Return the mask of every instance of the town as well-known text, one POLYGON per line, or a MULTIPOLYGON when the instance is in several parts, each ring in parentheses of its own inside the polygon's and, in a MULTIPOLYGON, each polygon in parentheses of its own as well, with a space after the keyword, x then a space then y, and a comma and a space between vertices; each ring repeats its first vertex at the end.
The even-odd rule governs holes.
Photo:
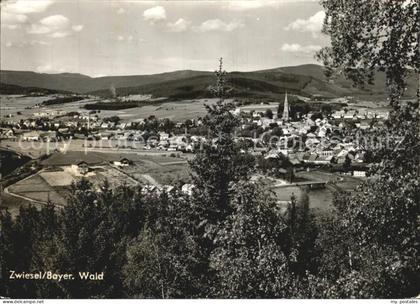
MULTIPOLYGON (((10 111, 1 120, 1 147, 34 160, 38 165, 19 171, 14 175, 22 174, 25 178, 13 177, 18 183, 6 182, 5 187, 6 194, 24 202, 44 204, 52 198, 57 205, 65 205, 66 188, 82 177, 94 182, 98 188, 107 179, 116 187, 122 182, 134 185, 143 185, 145 191, 159 192, 172 190, 175 184, 181 184, 183 192, 191 194, 193 188, 186 166, 188 162, 204 143, 217 143, 218 138, 209 138, 201 116, 182 121, 153 115, 133 121, 122 119, 118 115, 106 116, 103 110, 87 110, 74 108, 69 112, 59 109, 61 104, 43 102, 14 112, 10 111), (32 188, 33 183, 40 183, 37 191, 32 188)), ((256 160, 254 178, 266 181, 277 194, 279 204, 288 205, 292 193, 297 194, 302 191, 302 186, 309 186, 315 189, 340 186, 350 191, 359 182, 366 178, 371 161, 367 152, 369 144, 374 144, 373 139, 368 136, 383 126, 389 115, 388 109, 377 107, 362 107, 345 98, 321 102, 285 92, 279 102, 244 103, 239 99, 232 100, 236 107, 230 113, 240 119, 240 127, 235 131, 234 140, 240 144, 243 152, 248 151, 256 160)), ((327 190, 314 191, 313 206, 323 210, 331 208, 331 193, 327 190)), ((49 100, 65 100, 69 98, 73 101, 95 100, 94 96, 72 96, 52 95, 49 100)), ((204 100, 202 107, 207 103, 211 104, 214 100, 204 100)), ((9 95, 9 99, 26 97, 9 95)), ((125 102, 123 97, 119 102, 125 102)))

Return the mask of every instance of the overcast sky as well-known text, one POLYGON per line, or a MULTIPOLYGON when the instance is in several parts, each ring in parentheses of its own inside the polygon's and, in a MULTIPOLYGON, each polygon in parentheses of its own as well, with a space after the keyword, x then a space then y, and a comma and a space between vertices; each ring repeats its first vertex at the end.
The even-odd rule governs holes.
POLYGON ((69 0, 10 0, 1 2, 1 69, 28 70, 46 73, 73 72, 93 76, 147 74, 185 69, 202 70, 214 70, 217 66, 219 57, 224 57, 225 69, 229 71, 246 71, 316 62, 313 57, 316 50, 327 43, 327 38, 320 33, 324 13, 317 1, 290 0, 204 1, 171 1, 69 0))

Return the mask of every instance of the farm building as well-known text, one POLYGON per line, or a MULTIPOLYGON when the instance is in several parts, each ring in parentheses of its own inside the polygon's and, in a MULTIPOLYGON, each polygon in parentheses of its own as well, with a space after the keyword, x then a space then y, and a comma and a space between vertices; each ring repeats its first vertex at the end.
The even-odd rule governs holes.
POLYGON ((113 165, 121 167, 126 167, 133 164, 133 161, 130 160, 126 158, 123 158, 117 161, 112 161, 113 165))
POLYGON ((85 175, 92 171, 92 170, 89 166, 85 161, 81 161, 76 164, 73 164, 70 166, 71 170, 76 175, 85 175))

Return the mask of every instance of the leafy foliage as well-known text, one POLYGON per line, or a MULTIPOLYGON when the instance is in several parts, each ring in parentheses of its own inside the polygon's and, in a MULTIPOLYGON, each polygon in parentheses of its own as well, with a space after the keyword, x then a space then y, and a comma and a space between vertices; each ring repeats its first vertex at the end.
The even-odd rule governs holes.
POLYGON ((331 46, 322 49, 318 54, 318 58, 324 62, 329 76, 339 71, 359 85, 373 81, 374 72, 378 69, 385 72, 387 77, 387 86, 392 102, 403 93, 406 83, 406 78, 411 70, 418 74, 420 66, 420 51, 419 41, 420 25, 418 21, 420 12, 418 1, 410 0, 402 2, 398 1, 377 0, 367 1, 351 0, 347 1, 335 0, 322 0, 321 4, 324 8, 326 15, 324 22, 323 32, 329 36, 331 41, 331 46))
POLYGON ((217 287, 217 295, 226 298, 259 298, 288 297, 291 277, 288 271, 289 266, 287 257, 285 253, 284 243, 286 226, 275 205, 271 198, 264 194, 253 185, 246 182, 242 182, 237 185, 243 190, 234 194, 231 203, 234 210, 221 225, 214 240, 217 247, 212 255, 212 267, 217 271, 220 287, 217 287))

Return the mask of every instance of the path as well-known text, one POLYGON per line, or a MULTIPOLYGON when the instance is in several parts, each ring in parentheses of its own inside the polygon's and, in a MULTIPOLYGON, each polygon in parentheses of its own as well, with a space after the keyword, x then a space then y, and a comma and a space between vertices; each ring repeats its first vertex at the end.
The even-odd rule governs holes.
MULTIPOLYGON (((3 189, 5 193, 20 199, 22 199, 28 202, 41 205, 47 205, 47 202, 34 199, 18 194, 9 191, 9 187, 17 183, 17 182, 21 182, 31 178, 45 171, 45 169, 41 169, 33 174, 28 176, 23 179, 16 182, 3 189)), ((59 204, 55 204, 56 207, 63 208, 64 206, 59 204)))

